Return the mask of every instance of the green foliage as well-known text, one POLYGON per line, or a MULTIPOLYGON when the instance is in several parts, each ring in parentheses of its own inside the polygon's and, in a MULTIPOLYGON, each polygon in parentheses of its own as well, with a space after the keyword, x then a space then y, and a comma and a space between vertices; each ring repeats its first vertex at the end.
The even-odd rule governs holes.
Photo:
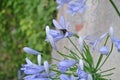
POLYGON ((39 50, 43 53, 43 57, 44 59, 48 59, 51 57, 47 54, 49 54, 51 50, 51 48, 49 44, 45 42, 45 26, 48 25, 52 27, 52 23, 51 22, 54 17, 55 19, 56 10, 55 12, 56 6, 54 0, 15 0, 0 0, 0 47, 0 57, 1 55, 0 62, 0 80, 5 80, 16 79, 17 75, 17 71, 21 66, 20 64, 24 63, 25 55, 25 54, 22 49, 24 46, 28 46, 34 49, 39 50), (47 50, 46 48, 47 46, 47 50))

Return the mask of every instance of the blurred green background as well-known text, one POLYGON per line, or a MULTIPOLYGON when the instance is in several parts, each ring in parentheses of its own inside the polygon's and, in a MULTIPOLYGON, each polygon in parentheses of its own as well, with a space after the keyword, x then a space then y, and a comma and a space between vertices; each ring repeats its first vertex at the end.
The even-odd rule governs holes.
MULTIPOLYGON (((51 47, 49 43, 45 42, 45 29, 46 25, 48 25, 52 27, 52 19, 56 17, 56 5, 55 0, 0 0, 0 80, 17 80, 17 72, 20 68, 22 66, 20 65, 25 63, 25 59, 26 55, 23 51, 23 47, 27 46, 40 51, 42 52, 44 59, 50 60, 50 55, 51 47)), ((33 59, 33 57, 30 58, 33 59)), ((36 59, 35 57, 34 59, 36 59)))

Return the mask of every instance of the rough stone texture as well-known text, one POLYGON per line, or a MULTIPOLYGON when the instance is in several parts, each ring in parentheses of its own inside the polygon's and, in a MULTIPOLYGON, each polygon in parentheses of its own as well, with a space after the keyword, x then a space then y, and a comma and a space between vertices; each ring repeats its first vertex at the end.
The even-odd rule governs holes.
MULTIPOLYGON (((109 0, 88 0, 87 3, 88 8, 87 9, 82 15, 80 14, 75 15, 74 17, 69 15, 70 14, 66 14, 66 7, 61 8, 58 13, 58 20, 61 15, 64 16, 67 21, 71 24, 70 29, 70 31, 76 32, 81 36, 83 37, 87 35, 92 35, 99 36, 108 31, 110 26, 113 26, 115 33, 116 36, 120 38, 120 17, 118 17, 118 16, 114 9, 110 3, 109 0)), ((119 64, 120 60, 120 55, 116 50, 115 48, 113 51, 113 52, 108 61, 103 67, 104 70, 110 68, 115 67, 117 68, 113 71, 114 73, 115 74, 110 77, 112 80, 116 80, 120 79, 120 62, 119 64)), ((58 49, 66 54, 70 53, 65 49, 64 50, 64 46, 66 46, 71 49, 74 50, 75 50, 73 46, 71 44, 67 39, 65 39, 58 41, 57 44, 58 49)), ((56 51, 55 52, 53 49, 52 56, 58 59, 62 59, 63 58, 59 56, 56 51)), ((117 5, 119 8, 120 11, 120 0, 114 0, 117 5)), ((94 53, 93 54, 93 55, 96 61, 97 57, 98 59, 98 54, 94 53)), ((73 38, 72 38, 76 45, 78 44, 77 39, 73 38)), ((55 63, 54 60, 53 63, 55 63)))

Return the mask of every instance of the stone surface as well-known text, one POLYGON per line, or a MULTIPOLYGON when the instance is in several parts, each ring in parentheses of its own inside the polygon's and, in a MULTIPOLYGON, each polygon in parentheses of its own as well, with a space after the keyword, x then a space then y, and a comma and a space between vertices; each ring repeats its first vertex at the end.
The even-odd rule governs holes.
MULTIPOLYGON (((79 35, 83 37, 87 35, 92 35, 99 36, 108 31, 110 26, 114 26, 113 27, 115 31, 115 35, 120 38, 120 17, 118 17, 118 16, 114 9, 110 3, 109 0, 88 0, 87 3, 88 8, 87 9, 83 14, 78 14, 74 16, 75 17, 68 15, 70 14, 66 14, 66 6, 65 6, 59 10, 58 15, 58 20, 61 15, 65 17, 65 18, 70 24, 70 29, 68 30, 75 32, 79 35)), ((115 67, 117 68, 113 71, 114 73, 115 74, 110 77, 112 80, 116 80, 120 79, 120 62, 119 64, 120 60, 120 53, 117 52, 115 48, 113 51, 113 52, 108 61, 103 67, 104 70, 110 68, 115 67)), ((58 49, 66 54, 70 53, 63 47, 65 46, 73 50, 75 50, 76 53, 77 51, 75 49, 67 39, 63 39, 59 41, 58 40, 57 45, 58 49)), ((58 59, 62 59, 63 58, 59 56, 61 55, 58 55, 56 51, 53 50, 52 52, 52 56, 58 59)), ((120 11, 120 0, 114 0, 117 5, 119 8, 120 11)), ((78 44, 78 40, 74 38, 72 38, 76 45, 78 46, 80 46, 76 44, 78 44)), ((96 61, 97 57, 98 59, 98 54, 94 53, 93 54, 93 55, 96 61)), ((55 63, 54 60, 53 63, 55 63)))

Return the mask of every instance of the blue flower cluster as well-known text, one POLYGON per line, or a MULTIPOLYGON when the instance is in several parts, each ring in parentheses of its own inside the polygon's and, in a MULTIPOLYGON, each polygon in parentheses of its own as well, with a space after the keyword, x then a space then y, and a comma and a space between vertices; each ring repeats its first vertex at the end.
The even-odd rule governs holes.
MULTIPOLYGON (((46 26, 46 41, 50 43, 53 48, 54 49, 62 56, 64 57, 64 60, 59 60, 57 64, 48 64, 48 61, 44 61, 42 65, 41 53, 40 52, 35 50, 28 47, 24 47, 23 49, 26 53, 30 54, 37 55, 37 59, 38 63, 36 64, 32 62, 27 58, 25 59, 27 64, 22 65, 22 66, 21 70, 25 72, 23 73, 27 75, 24 78, 24 80, 107 80, 106 78, 102 77, 102 74, 112 70, 116 68, 109 69, 102 72, 100 72, 101 70, 101 68, 109 57, 112 51, 114 44, 117 49, 119 53, 120 51, 120 39, 119 39, 115 37, 113 28, 111 26, 108 32, 104 34, 97 38, 91 37, 92 36, 87 36, 84 38, 68 30, 69 25, 67 21, 65 20, 63 16, 61 16, 59 21, 53 19, 53 23, 55 27, 55 29, 50 29, 49 26, 46 26), (65 47, 69 52, 70 50, 70 54, 63 54, 63 53, 58 51, 56 44, 56 42, 64 38, 68 38, 69 40, 75 48, 80 54, 81 55, 79 55, 73 51, 65 47), (94 60, 91 54, 90 46, 91 48, 92 46, 92 51, 97 50, 100 54, 96 65, 94 64, 94 60), (79 45, 79 49, 74 43, 70 38, 70 37, 74 37, 73 36, 79 39, 78 41, 79 45), (108 46, 107 45, 108 39, 112 40, 111 41, 111 48, 108 46), (98 45, 104 40, 105 40, 104 44, 98 48, 98 45), (105 59, 102 57, 104 57, 105 54, 105 59), (102 60, 103 59, 103 62, 102 60)), ((84 4, 86 4, 86 0, 56 0, 58 7, 56 8, 60 9, 64 4, 67 4, 68 9, 67 12, 73 15, 74 15, 77 13, 81 13, 88 7, 84 4)), ((57 58, 56 60, 58 60, 57 58)))
POLYGON ((84 11, 87 7, 85 4, 86 4, 86 0, 56 0, 56 1, 58 5, 57 9, 58 8, 59 9, 63 6, 65 5, 63 4, 67 4, 67 13, 72 14, 70 15, 75 15, 77 13, 83 13, 84 11))
MULTIPOLYGON (((28 47, 24 47, 24 51, 29 54, 33 54, 37 55, 38 64, 33 63, 27 58, 25 59, 27 64, 22 65, 21 71, 22 69, 26 75, 27 74, 28 75, 24 77, 24 80, 49 80, 56 79, 57 75, 57 73, 51 70, 50 69, 52 65, 49 65, 47 61, 44 61, 44 65, 41 65, 41 54, 39 52, 28 47)), ((73 60, 68 59, 58 62, 57 66, 59 70, 60 75, 59 79, 62 80, 77 80, 75 79, 80 80, 92 80, 92 76, 88 73, 84 71, 84 65, 82 60, 80 58, 79 62, 78 60, 73 60), (69 68, 74 67, 76 66, 77 67, 76 69, 76 73, 73 73, 77 75, 77 77, 76 77, 73 75, 67 75, 66 72, 67 72, 69 68)))
POLYGON ((27 64, 23 65, 22 66, 21 70, 23 70, 25 74, 29 75, 27 76, 26 77, 25 75, 24 80, 52 80, 50 79, 55 77, 55 73, 50 71, 49 72, 49 67, 50 69, 51 65, 49 65, 47 61, 44 61, 44 65, 41 65, 41 53, 40 55, 39 52, 37 51, 32 49, 28 47, 25 47, 24 50, 26 53, 33 54, 37 55, 38 64, 33 63, 27 58, 25 59, 27 64), (37 52, 38 52, 37 54, 36 52, 37 52))
MULTIPOLYGON (((56 79, 61 80, 93 80, 92 76, 90 72, 86 72, 86 70, 84 68, 84 63, 82 59, 80 58, 73 59, 69 59, 69 58, 58 62, 56 66, 57 66, 56 71, 53 70, 54 65, 49 65, 47 61, 44 61, 44 65, 41 65, 41 54, 40 52, 35 50, 28 47, 24 47, 23 49, 26 53, 30 54, 37 55, 37 58, 38 64, 33 63, 27 58, 25 59, 27 64, 23 65, 22 66, 21 70, 23 70, 25 74, 27 74, 28 75, 24 77, 24 80, 50 80, 58 78, 56 79), (73 70, 73 71, 70 70, 74 69, 73 70), (58 76, 59 73, 59 78, 58 76)), ((64 17, 61 17, 60 20, 60 22, 57 22, 57 21, 53 19, 53 23, 56 27, 56 30, 51 29, 50 30, 48 26, 46 26, 46 35, 47 33, 46 41, 50 42, 52 46, 56 51, 57 49, 55 42, 63 38, 74 36, 76 35, 68 30, 68 26, 69 26, 64 19, 64 17)), ((85 49, 84 50, 85 45, 84 41, 87 40, 91 41, 89 42, 92 46, 94 51, 96 47, 106 36, 110 36, 110 38, 113 44, 117 47, 118 51, 120 51, 120 46, 119 48, 120 40, 118 39, 116 39, 115 35, 114 37, 113 29, 114 28, 110 27, 109 32, 106 33, 101 36, 93 41, 90 40, 91 37, 88 36, 83 39, 82 37, 79 37, 79 41, 80 51, 84 55, 85 49)), ((99 50, 102 55, 109 55, 110 52, 106 45, 103 45, 99 50)), ((85 56, 81 56, 83 57, 85 56)))

